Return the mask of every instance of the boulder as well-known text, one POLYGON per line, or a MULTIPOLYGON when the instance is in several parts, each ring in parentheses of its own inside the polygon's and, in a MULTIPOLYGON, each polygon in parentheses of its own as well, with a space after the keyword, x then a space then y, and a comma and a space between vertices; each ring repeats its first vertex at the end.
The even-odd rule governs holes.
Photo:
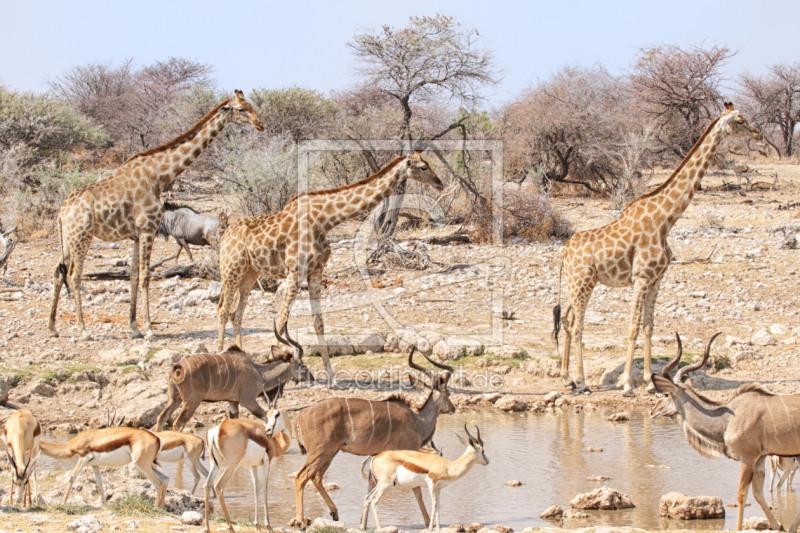
POLYGON ((784 335, 788 333, 788 328, 785 326, 781 324, 773 324, 769 329, 769 333, 773 335, 784 335))
POLYGON ((751 517, 743 521, 743 530, 770 530, 770 525, 768 520, 764 517, 751 517))
POLYGON ((151 359, 150 363, 155 366, 168 366, 170 367, 181 360, 186 354, 182 352, 170 349, 163 349, 156 352, 151 359))
POLYGON ((529 373, 537 377, 546 378, 556 378, 560 377, 561 371, 561 365, 560 361, 547 357, 533 360, 525 366, 525 370, 529 373))
POLYGON ((204 519, 204 515, 199 512, 195 511, 185 511, 181 517, 181 523, 185 525, 194 525, 198 526, 203 524, 204 519))
POLYGON ((565 512, 563 516, 564 519, 587 519, 588 515, 582 511, 574 509, 570 509, 565 512))
POLYGON ((221 293, 221 289, 222 285, 220 282, 213 281, 209 283, 206 293, 205 298, 213 302, 219 301, 221 293))
POLYGON ((545 403, 552 403, 556 401, 561 395, 558 391, 551 391, 544 396, 544 399, 545 403))
POLYGON ((29 392, 34 395, 37 395, 47 397, 51 397, 55 395, 55 389, 47 383, 40 382, 35 385, 29 392))
POLYGON ((609 487, 603 486, 589 493, 578 494, 570 503, 571 507, 579 509, 602 510, 614 510, 630 508, 636 507, 629 496, 609 487))
POLYGON ((202 341, 192 341, 183 346, 183 348, 188 349, 191 354, 210 353, 206 346, 202 341))
POLYGON ((313 354, 317 353, 329 356, 342 355, 348 355, 354 353, 353 347, 344 335, 334 334, 326 334, 323 338, 316 335, 300 335, 298 341, 303 348, 306 354, 313 354))
POLYGON ((618 412, 611 415, 605 418, 606 420, 611 421, 628 421, 630 418, 629 412, 618 412))
POLYGON ((139 363, 138 362, 144 358, 137 355, 139 354, 131 353, 125 348, 113 348, 115 349, 102 350, 98 353, 98 357, 103 363, 111 365, 126 365, 139 363))
POLYGON ((362 335, 352 335, 348 336, 349 342, 353 349, 352 353, 358 354, 362 354, 368 351, 375 352, 383 352, 386 343, 382 336, 378 334, 366 334, 362 335))
POLYGON ((516 487, 524 485, 524 483, 518 480, 510 480, 505 483, 508 486, 516 487))
POLYGON ((393 333, 389 333, 386 338, 386 343, 383 349, 387 352, 399 352, 399 337, 393 333))
POLYGON ((397 330, 398 340, 398 351, 402 353, 408 353, 411 349, 415 345, 417 350, 427 355, 431 355, 432 351, 432 347, 429 341, 412 330, 397 330))
POLYGON ((710 496, 705 496, 691 497, 680 492, 671 492, 661 497, 660 503, 660 516, 685 520, 702 519, 716 519, 725 517, 725 511, 722 500, 718 497, 710 496))
POLYGON ((343 533, 347 528, 345 524, 341 522, 320 518, 316 518, 312 523, 310 527, 311 531, 318 530, 341 530, 343 533))
POLYGON ((79 530, 87 532, 94 532, 102 530, 105 526, 95 516, 84 516, 80 518, 67 523, 65 527, 67 531, 77 531, 79 530))
POLYGON ((122 389, 114 394, 113 404, 118 406, 117 415, 125 417, 125 424, 134 427, 150 428, 154 425, 158 416, 166 403, 166 383, 151 381, 135 381, 128 384, 122 389))
POLYGON ((527 409, 527 404, 523 399, 517 396, 509 395, 502 397, 493 404, 498 410, 510 412, 523 411, 527 409))
POLYGON ((498 357, 508 359, 522 359, 527 357, 528 355, 525 349, 521 347, 517 346, 503 346, 499 349, 494 352, 498 357))
POLYGON ((763 328, 752 335, 751 339, 751 343, 757 345, 764 346, 775 345, 775 340, 765 328, 763 328))
POLYGON ((441 340, 435 344, 432 349, 432 355, 439 360, 444 362, 458 359, 461 355, 458 350, 448 344, 446 340, 441 340))
POLYGON ((563 509, 557 505, 553 505, 544 511, 539 517, 546 520, 561 519, 564 513, 563 509))

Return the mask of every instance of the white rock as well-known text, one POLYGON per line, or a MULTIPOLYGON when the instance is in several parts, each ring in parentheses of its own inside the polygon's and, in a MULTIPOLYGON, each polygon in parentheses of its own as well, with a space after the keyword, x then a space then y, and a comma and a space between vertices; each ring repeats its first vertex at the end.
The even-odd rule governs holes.
POLYGON ((101 350, 98 354, 98 358, 106 364, 119 365, 137 364, 141 359, 138 354, 130 353, 126 348, 113 348, 115 349, 101 350))
POLYGON ((352 347, 353 351, 352 353, 361 354, 368 352, 366 351, 379 352, 383 352, 386 343, 382 336, 378 334, 366 334, 362 335, 350 335, 346 337, 352 347))
POLYGON ((105 526, 95 516, 85 516, 68 523, 65 526, 68 531, 76 531, 86 527, 85 531, 94 532, 102 530, 105 526))
POLYGON ((209 283, 207 291, 206 298, 211 301, 218 301, 220 297, 221 293, 221 289, 222 285, 220 282, 213 281, 209 283))
POLYGON ((199 512, 195 511, 187 511, 182 514, 181 519, 181 523, 185 525, 202 525, 204 519, 204 515, 199 512))
POLYGON ((788 333, 788 328, 785 326, 781 324, 774 324, 769 328, 769 332, 773 335, 784 335, 788 333))
POLYGON ((155 366, 159 366, 166 365, 171 366, 181 360, 186 355, 185 353, 170 349, 161 349, 154 354, 149 362, 155 366))
POLYGON ((300 335, 298 341, 303 348, 306 354, 311 354, 318 353, 330 356, 339 355, 348 355, 353 353, 353 347, 344 335, 332 334, 327 334, 323 337, 319 337, 315 335, 300 335))
POLYGON ((751 340, 752 343, 757 345, 764 346, 775 345, 775 340, 764 327, 752 335, 751 340))

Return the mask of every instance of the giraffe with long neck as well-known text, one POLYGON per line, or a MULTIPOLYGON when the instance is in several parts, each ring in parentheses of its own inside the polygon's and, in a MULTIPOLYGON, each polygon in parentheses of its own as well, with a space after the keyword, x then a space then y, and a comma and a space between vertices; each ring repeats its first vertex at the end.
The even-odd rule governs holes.
MULTIPOLYGON (((316 335, 321 338, 325 335, 320 306, 322 274, 332 252, 326 238, 328 232, 338 225, 374 208, 395 189, 398 184, 409 178, 432 186, 441 192, 443 184, 418 151, 410 156, 399 157, 375 174, 358 182, 337 188, 300 194, 288 202, 282 210, 274 214, 240 219, 229 226, 220 241, 220 274, 222 282, 221 296, 218 305, 219 328, 218 349, 223 351, 225 327, 235 307, 232 318, 236 345, 242 347, 241 327, 243 314, 250 292, 259 277, 285 278, 283 297, 276 325, 276 331, 281 331, 288 319, 290 308, 297 294, 300 283, 307 279, 311 309, 316 335)), ((333 372, 327 353, 323 350, 322 354, 330 384, 333 384, 333 372)))
POLYGON ((651 344, 655 306, 661 282, 673 257, 667 238, 670 230, 688 207, 722 140, 728 136, 743 137, 761 141, 762 136, 730 103, 726 103, 724 113, 711 123, 695 145, 668 179, 655 190, 642 196, 629 204, 617 219, 603 227, 577 232, 568 241, 561 253, 559 261, 558 305, 554 309, 554 336, 556 342, 561 323, 561 276, 563 270, 568 290, 569 302, 563 315, 565 342, 561 376, 566 388, 588 391, 584 376, 582 346, 584 316, 588 302, 597 283, 612 287, 634 286, 634 292, 628 336, 628 349, 623 379, 625 396, 634 396, 632 370, 636 340, 641 326, 645 335, 644 350, 644 372, 648 385, 648 391, 652 391, 651 372, 651 344), (574 382, 570 377, 569 368, 572 338, 576 340, 578 376, 574 382))
POLYGON ((160 199, 161 194, 205 149, 230 122, 250 123, 261 132, 264 128, 252 107, 245 99, 242 91, 236 91, 234 98, 220 103, 185 133, 162 145, 134 155, 111 175, 72 192, 59 208, 58 219, 62 257, 54 272, 54 292, 48 320, 48 327, 52 336, 58 336, 55 324, 59 297, 63 284, 73 291, 80 338, 87 340, 91 338, 85 326, 82 311, 80 285, 84 260, 94 237, 107 241, 134 240, 131 260, 130 323, 133 339, 142 337, 136 322, 137 291, 141 288, 145 333, 148 338, 154 337, 149 312, 150 259, 154 238, 164 212, 160 199))

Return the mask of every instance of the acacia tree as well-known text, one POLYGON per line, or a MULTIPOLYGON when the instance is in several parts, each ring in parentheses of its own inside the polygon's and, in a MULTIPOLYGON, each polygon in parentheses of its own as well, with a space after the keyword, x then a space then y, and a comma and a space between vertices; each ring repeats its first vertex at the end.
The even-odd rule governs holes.
POLYGON ((722 98, 720 94, 723 70, 728 60, 737 53, 726 46, 713 45, 709 47, 699 46, 683 48, 672 44, 641 49, 638 59, 631 69, 630 78, 632 93, 641 102, 644 112, 654 119, 660 131, 659 140, 663 150, 671 152, 682 159, 702 134, 711 119, 715 118, 722 110, 722 98))
MULTIPOLYGON (((464 27, 452 17, 438 15, 434 17, 411 17, 407 27, 398 30, 385 25, 379 30, 364 30, 356 33, 353 41, 347 44, 355 56, 357 73, 361 76, 365 86, 389 96, 399 105, 403 117, 396 130, 396 136, 408 142, 409 149, 420 135, 413 127, 414 110, 421 106, 444 102, 457 103, 472 110, 482 99, 480 89, 500 83, 500 72, 496 67, 492 51, 481 46, 477 30, 464 27)), ((382 222, 380 234, 390 236, 394 233, 400 206, 396 204, 390 208, 390 215, 382 222)), ((446 126, 428 138, 439 138, 454 130, 461 128, 467 118, 461 118, 446 126)), ((472 195, 480 196, 464 177, 450 171, 472 195)), ((405 189, 402 183, 397 192, 399 197, 405 189)), ((442 154, 436 155, 444 162, 442 154)))
POLYGON ((742 74, 739 78, 741 93, 747 101, 749 110, 754 124, 762 128, 767 142, 774 147, 780 156, 781 150, 771 138, 771 129, 777 129, 780 135, 783 155, 790 156, 794 153, 793 142, 794 132, 800 120, 800 63, 790 64, 773 64, 768 69, 768 74, 759 77, 749 73, 742 74))

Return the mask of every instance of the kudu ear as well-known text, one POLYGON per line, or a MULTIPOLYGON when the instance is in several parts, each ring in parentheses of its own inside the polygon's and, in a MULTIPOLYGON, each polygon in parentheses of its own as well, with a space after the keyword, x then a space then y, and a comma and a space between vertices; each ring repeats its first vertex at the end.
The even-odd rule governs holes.
POLYGON ((662 393, 675 393, 679 387, 669 379, 659 375, 655 375, 651 374, 651 379, 654 386, 657 392, 662 393))
POLYGON ((422 388, 430 388, 427 383, 423 381, 418 379, 415 374, 409 372, 408 377, 409 381, 412 387, 413 388, 418 390, 422 388))

